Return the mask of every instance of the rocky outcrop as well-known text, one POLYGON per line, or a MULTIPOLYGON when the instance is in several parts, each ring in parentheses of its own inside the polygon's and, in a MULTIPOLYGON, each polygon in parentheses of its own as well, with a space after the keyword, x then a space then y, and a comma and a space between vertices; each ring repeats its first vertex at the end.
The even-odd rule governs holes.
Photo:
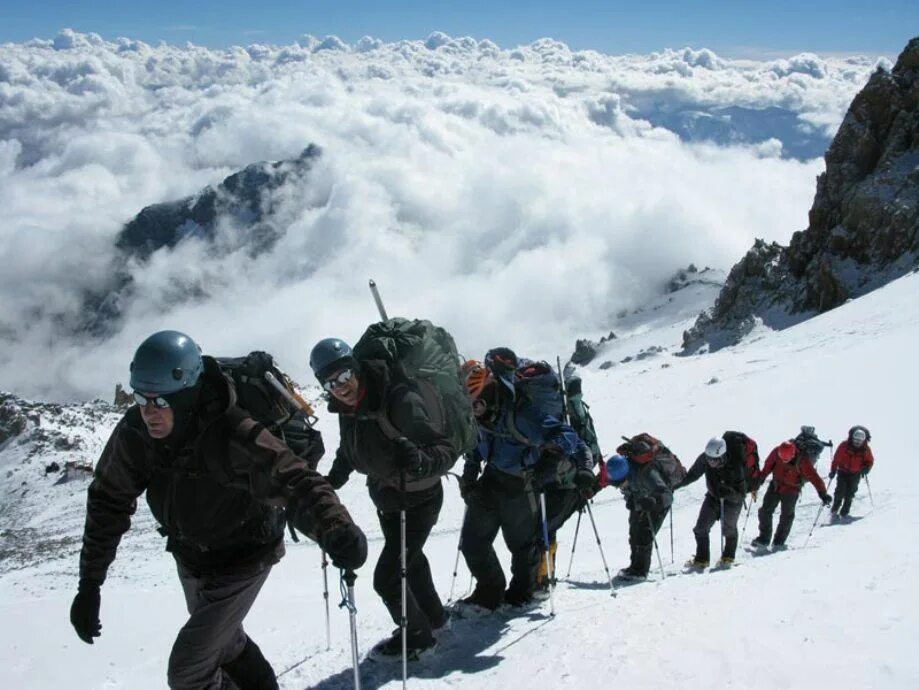
POLYGON ((587 339, 577 339, 575 350, 569 359, 570 363, 581 366, 588 364, 594 359, 604 344, 612 340, 616 339, 616 335, 611 331, 608 335, 601 338, 598 342, 587 339))
POLYGON ((807 229, 795 233, 788 247, 757 241, 747 255, 732 269, 712 311, 701 314, 693 328, 684 333, 683 354, 708 351, 735 343, 760 322, 773 328, 783 328, 830 309, 916 269, 919 264, 919 37, 911 40, 890 73, 879 69, 855 98, 826 155, 826 172, 820 175, 807 229))
MULTIPOLYGON (((146 263, 157 250, 172 248, 186 240, 199 240, 208 243, 212 253, 223 254, 243 250, 252 258, 270 250, 287 229, 291 219, 278 212, 284 197, 281 188, 307 175, 321 155, 320 147, 309 145, 296 159, 255 163, 228 177, 215 187, 208 186, 197 195, 176 201, 157 204, 142 209, 122 230, 116 239, 118 254, 113 264, 111 277, 104 289, 84 296, 83 317, 74 330, 99 336, 107 335, 117 329, 119 318, 132 298, 135 285, 128 267, 146 263)), ((177 286, 175 301, 181 301, 204 296, 199 285, 177 286)))

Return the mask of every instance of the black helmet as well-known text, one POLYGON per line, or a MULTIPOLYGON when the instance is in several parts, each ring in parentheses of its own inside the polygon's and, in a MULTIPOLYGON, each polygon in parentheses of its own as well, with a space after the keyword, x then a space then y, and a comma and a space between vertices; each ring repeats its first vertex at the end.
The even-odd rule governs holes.
POLYGON ((133 390, 146 393, 169 394, 194 387, 204 370, 200 347, 187 335, 177 331, 166 330, 155 333, 149 337, 138 347, 130 366, 130 385, 133 390))
POLYGON ((355 367, 356 363, 350 346, 344 341, 338 338, 330 337, 319 341, 313 348, 310 354, 309 364, 318 381, 322 381, 332 374, 339 370, 350 367, 355 367))

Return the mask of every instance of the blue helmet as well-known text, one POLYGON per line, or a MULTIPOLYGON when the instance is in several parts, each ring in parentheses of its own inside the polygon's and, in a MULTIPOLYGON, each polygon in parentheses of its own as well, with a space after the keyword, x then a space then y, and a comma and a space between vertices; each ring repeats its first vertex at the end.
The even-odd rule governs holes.
POLYGON ((319 341, 312 349, 309 359, 309 364, 316 378, 321 381, 340 369, 355 365, 351 347, 345 342, 338 338, 330 337, 319 341))
POLYGON ((201 351, 197 344, 187 335, 177 331, 166 330, 155 333, 149 337, 138 347, 130 366, 130 387, 136 391, 148 393, 168 394, 192 387, 197 383, 204 369, 201 351))
POLYGON ((610 482, 620 482, 628 476, 629 472, 629 466, 627 458, 621 455, 617 454, 611 457, 607 462, 607 475, 610 482))

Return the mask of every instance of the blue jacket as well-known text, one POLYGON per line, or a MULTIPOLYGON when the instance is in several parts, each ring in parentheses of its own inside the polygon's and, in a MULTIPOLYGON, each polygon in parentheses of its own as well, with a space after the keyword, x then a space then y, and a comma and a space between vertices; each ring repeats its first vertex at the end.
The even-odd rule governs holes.
POLYGON ((564 483, 564 475, 568 476, 569 482, 576 468, 592 469, 593 463, 590 449, 569 425, 563 423, 556 417, 545 413, 528 400, 519 400, 513 403, 507 402, 492 424, 479 424, 479 441, 471 457, 467 461, 466 472, 478 474, 479 467, 484 463, 501 472, 522 478, 528 472, 533 472, 536 486, 564 483))

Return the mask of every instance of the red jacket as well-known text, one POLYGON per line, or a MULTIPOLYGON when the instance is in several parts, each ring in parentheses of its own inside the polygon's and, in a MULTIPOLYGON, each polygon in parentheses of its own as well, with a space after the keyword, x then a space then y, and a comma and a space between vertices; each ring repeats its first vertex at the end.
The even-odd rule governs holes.
POLYGON ((864 467, 869 469, 873 466, 874 460, 872 452, 866 441, 861 448, 853 448, 847 440, 839 446, 834 455, 831 470, 838 470, 848 473, 859 473, 864 467))
POLYGON ((778 493, 783 494, 798 493, 806 480, 810 482, 821 496, 826 493, 826 487, 823 481, 817 473, 808 457, 799 451, 793 459, 787 463, 782 461, 778 457, 778 446, 768 456, 762 469, 757 477, 761 484, 768 475, 772 474, 778 493))

